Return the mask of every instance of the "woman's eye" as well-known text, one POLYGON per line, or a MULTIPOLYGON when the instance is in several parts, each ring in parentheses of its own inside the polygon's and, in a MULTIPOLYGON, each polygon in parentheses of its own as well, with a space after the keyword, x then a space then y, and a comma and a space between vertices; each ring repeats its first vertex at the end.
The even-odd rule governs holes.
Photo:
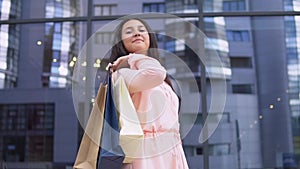
POLYGON ((131 31, 126 31, 125 34, 131 34, 133 32, 131 31))
POLYGON ((146 32, 146 30, 142 29, 141 28, 140 32, 146 32))

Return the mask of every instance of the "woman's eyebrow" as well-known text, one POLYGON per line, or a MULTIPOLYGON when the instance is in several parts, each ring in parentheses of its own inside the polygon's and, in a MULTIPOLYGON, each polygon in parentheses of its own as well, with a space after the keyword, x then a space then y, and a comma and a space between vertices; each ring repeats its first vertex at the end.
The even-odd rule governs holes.
POLYGON ((143 25, 139 25, 138 28, 147 28, 143 25))
POLYGON ((127 26, 129 27, 124 28, 124 30, 129 29, 133 29, 133 27, 131 26, 127 26))
MULTIPOLYGON (((124 28, 124 30, 129 29, 133 29, 133 27, 131 26, 127 26, 129 27, 124 28)), ((138 25, 137 27, 139 28, 144 27, 146 26, 142 25, 138 25)))

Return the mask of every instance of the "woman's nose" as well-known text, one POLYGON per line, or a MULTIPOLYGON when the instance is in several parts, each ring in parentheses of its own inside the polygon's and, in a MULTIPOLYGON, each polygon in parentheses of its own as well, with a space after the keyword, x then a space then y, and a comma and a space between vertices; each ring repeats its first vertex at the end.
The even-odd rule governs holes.
POLYGON ((140 33, 134 33, 133 37, 134 36, 135 37, 140 36, 140 33))
POLYGON ((141 34, 139 33, 140 32, 136 30, 136 32, 135 30, 133 35, 134 37, 141 36, 141 34))

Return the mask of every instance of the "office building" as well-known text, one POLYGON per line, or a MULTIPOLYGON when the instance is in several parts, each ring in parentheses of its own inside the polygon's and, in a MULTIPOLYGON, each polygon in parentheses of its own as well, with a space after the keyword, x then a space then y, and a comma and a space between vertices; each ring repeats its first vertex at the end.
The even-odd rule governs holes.
POLYGON ((94 52, 89 53, 92 57, 85 61, 80 58, 82 49, 91 35, 96 43, 107 49, 111 42, 113 25, 105 27, 120 16, 138 13, 156 12, 173 14, 181 16, 179 20, 168 18, 150 18, 146 19, 157 34, 159 45, 162 50, 162 61, 169 73, 173 75, 181 86, 185 101, 180 113, 183 135, 183 146, 191 169, 202 169, 204 154, 209 154, 209 168, 223 169, 246 168, 277 168, 300 165, 299 112, 298 51, 298 16, 290 15, 286 17, 284 11, 297 11, 299 5, 297 0, 259 0, 203 0, 199 6, 197 0, 146 0, 140 1, 94 0, 89 7, 89 1, 81 0, 26 0, 20 1, 0 0, 0 144, 0 159, 10 168, 66 168, 73 165, 82 133, 81 124, 77 117, 87 119, 78 112, 89 112, 95 93, 95 88, 84 88, 80 98, 74 98, 74 84, 92 84, 91 77, 99 81, 103 78, 85 72, 75 81, 73 75, 79 72, 73 72, 75 66, 95 72, 103 67, 105 61, 94 52), (208 140, 208 151, 204 151, 203 145, 198 139, 203 126, 201 100, 201 61, 193 49, 199 49, 204 49, 206 56, 216 55, 223 67, 214 65, 215 61, 208 57, 206 68, 206 87, 208 110, 215 102, 211 102, 213 85, 221 81, 226 81, 226 100, 223 112, 210 112, 210 123, 219 125, 208 140), (198 42, 197 26, 203 32, 208 43, 198 42), (183 37, 179 38, 166 36, 176 32, 183 37), (281 16, 271 12, 282 12, 281 16), (242 15, 230 15, 236 12, 242 15))

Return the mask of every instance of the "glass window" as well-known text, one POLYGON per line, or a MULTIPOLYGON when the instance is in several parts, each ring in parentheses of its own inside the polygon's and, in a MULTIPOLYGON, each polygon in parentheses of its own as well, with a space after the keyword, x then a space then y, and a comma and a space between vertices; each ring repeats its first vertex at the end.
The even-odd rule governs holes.
POLYGON ((8 25, 2 24, 4 25, 0 25, 0 37, 1 41, 0 46, 0 89, 9 88, 15 88, 17 84, 18 66, 20 46, 19 47, 20 35, 20 25, 8 25))
POLYGON ((100 5, 95 5, 94 8, 94 15, 97 16, 103 16, 114 15, 116 14, 116 10, 117 6, 116 4, 108 4, 102 5, 102 4, 100 5))
POLYGON ((26 141, 25 137, 21 136, 14 136, 16 137, 10 136, 6 136, 8 137, 0 138, 3 143, 3 147, 0 147, 3 153, 3 157, 5 161, 10 162, 24 162, 26 157, 25 156, 25 141, 26 141))
POLYGON ((22 18, 21 17, 21 13, 22 3, 24 1, 16 1, 6 0, 2 0, 4 1, 0 1, 0 20, 18 19, 22 18))
POLYGON ((233 93, 238 94, 254 94, 254 86, 251 84, 234 84, 233 83, 232 88, 233 93))
POLYGON ((196 150, 196 155, 203 155, 203 148, 201 147, 197 147, 196 150))
POLYGON ((49 18, 64 17, 62 18, 74 17, 87 16, 87 1, 85 0, 45 0, 41 1, 33 0, 18 1, 14 1, 8 0, 14 3, 16 3, 17 2, 20 7, 17 7, 16 14, 17 12, 19 18, 22 17, 22 19, 36 19, 49 18), (26 9, 27 10, 32 12, 23 13, 21 17, 21 11, 26 9))
POLYGON ((220 0, 222 1, 216 0, 204 0, 203 3, 203 11, 206 12, 228 12, 245 11, 246 9, 246 1, 244 0, 220 0))
POLYGON ((165 38, 167 38, 163 35, 166 34, 162 31, 157 31, 156 36, 158 42, 165 42, 165 38))
POLYGON ((250 57, 230 57, 230 64, 232 68, 252 68, 252 61, 250 57))
POLYGON ((246 5, 244 4, 246 4, 244 0, 238 2, 239 10, 242 11, 246 10, 246 5))
POLYGON ((238 9, 238 2, 236 1, 230 1, 230 10, 233 11, 237 11, 238 9))
POLYGON ((175 52, 175 41, 170 41, 166 43, 166 50, 167 50, 171 52, 175 52))
POLYGON ((149 5, 144 5, 143 8, 143 12, 151 12, 150 7, 149 5))
POLYGON ((103 44, 107 45, 112 44, 113 36, 112 32, 98 32, 100 33, 96 33, 94 39, 95 37, 95 43, 101 45, 105 45, 103 44))
POLYGON ((300 5, 298 1, 296 0, 285 0, 283 1, 284 3, 284 9, 287 11, 299 11, 300 9, 300 7, 299 9, 300 5))
POLYGON ((230 11, 231 10, 230 6, 230 2, 228 1, 224 1, 223 4, 223 11, 230 11))
POLYGON ((5 161, 10 162, 38 161, 51 161, 53 158, 53 142, 54 120, 54 104, 49 103, 47 104, 0 104, 0 123, 1 137, 6 132, 5 136, 0 138, 0 147, 0 152, 4 153, 3 157, 5 161), (19 135, 9 134, 5 131, 9 131, 11 133, 19 133, 19 135), (30 131, 31 135, 25 135, 25 133, 29 133, 30 131), (44 132, 37 132, 42 131, 44 132))
MULTIPOLYGON (((230 154, 230 144, 213 144, 209 145, 209 155, 212 156, 217 156, 226 155, 230 154)), ((195 150, 196 154, 194 155, 203 155, 203 147, 195 147, 195 150)))
POLYGON ((143 6, 143 12, 165 12, 165 4, 163 3, 144 3, 143 6))
POLYGON ((51 161, 53 158, 53 136, 30 136, 28 140, 28 150, 26 151, 30 152, 28 154, 27 160, 30 161, 51 161))
POLYGON ((79 41, 80 29, 83 28, 81 23, 65 22, 59 22, 52 24, 46 23, 45 32, 48 32, 48 34, 45 34, 46 41, 44 47, 44 60, 43 71, 42 85, 45 87, 55 88, 70 87, 71 83, 71 78, 73 69, 75 63, 71 64, 73 62, 73 58, 78 56, 79 45, 84 45, 83 41, 79 41), (48 31, 46 30, 54 30, 54 32, 48 31))
POLYGON ((210 152, 209 154, 213 156, 217 156, 230 154, 230 144, 212 144, 214 145, 209 145, 209 152, 210 152))
POLYGON ((242 41, 247 42, 251 41, 250 40, 249 32, 247 31, 242 31, 241 33, 242 41))
POLYGON ((225 123, 230 123, 230 114, 227 112, 223 112, 225 113, 210 113, 207 120, 211 123, 216 123, 216 124, 220 122, 225 123))
POLYGON ((165 5, 166 4, 162 3, 158 5, 158 11, 161 12, 165 12, 165 5))
POLYGON ((0 108, 1 112, 0 117, 0 129, 3 130, 12 130, 16 131, 21 130, 46 130, 45 126, 51 131, 53 130, 54 120, 54 106, 51 104, 45 104, 19 105, 11 104, 9 105, 1 105, 0 108))
POLYGON ((230 41, 234 41, 234 39, 233 32, 231 31, 227 31, 226 33, 227 37, 227 40, 230 41))
POLYGON ((242 41, 242 35, 240 31, 234 31, 233 34, 233 40, 236 41, 242 41))
POLYGON ((243 42, 249 42, 250 40, 250 38, 249 31, 243 30, 228 30, 226 31, 227 39, 228 41, 243 42))
POLYGON ((61 31, 61 25, 63 24, 59 23, 55 23, 54 30, 55 32, 60 33, 61 31))

